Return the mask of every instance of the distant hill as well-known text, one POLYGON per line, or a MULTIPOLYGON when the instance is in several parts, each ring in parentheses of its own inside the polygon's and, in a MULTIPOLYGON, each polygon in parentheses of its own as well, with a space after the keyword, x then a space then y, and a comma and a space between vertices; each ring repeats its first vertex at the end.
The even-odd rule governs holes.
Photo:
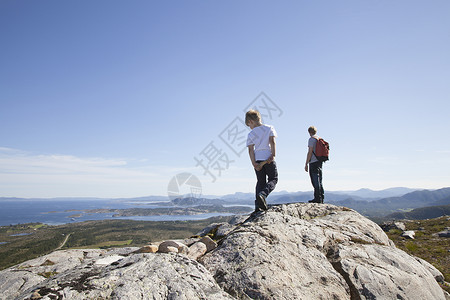
POLYGON ((412 192, 404 195, 402 198, 413 201, 420 202, 426 202, 431 203, 433 202, 442 200, 442 199, 450 197, 450 188, 441 188, 443 189, 433 190, 425 190, 412 192))
MULTIPOLYGON (((365 188, 354 191, 325 191, 325 196, 328 201, 340 201, 348 199, 372 201, 389 197, 399 197, 417 190, 415 189, 400 187, 396 187, 377 191, 365 188)), ((270 194, 268 201, 274 204, 301 202, 305 202, 312 199, 313 195, 313 191, 300 192, 293 192, 281 191, 279 192, 275 191, 270 194)), ((253 201, 255 196, 254 193, 247 193, 238 192, 222 196, 219 198, 228 201, 233 200, 235 201, 240 200, 249 201, 253 201)), ((206 198, 218 198, 215 196, 204 196, 206 198)))
POLYGON ((430 206, 437 206, 446 205, 450 203, 450 196, 448 197, 446 197, 442 199, 436 201, 430 204, 430 206))
POLYGON ((360 213, 369 217, 378 217, 385 216, 392 213, 423 207, 439 205, 446 205, 450 204, 450 187, 437 190, 429 190, 415 191, 404 195, 400 197, 391 197, 373 201, 363 201, 350 198, 342 201, 329 201, 333 204, 344 206, 354 209, 360 213))
POLYGON ((415 189, 400 187, 395 187, 377 191, 365 188, 354 191, 335 191, 330 193, 334 194, 338 194, 351 196, 353 198, 364 198, 368 200, 372 199, 376 200, 377 199, 381 199, 391 197, 399 197, 404 195, 418 190, 419 189, 415 189))
MULTIPOLYGON (((333 203, 337 205, 341 205, 345 206, 344 201, 349 200, 370 202, 386 198, 394 195, 398 197, 403 195, 409 192, 415 191, 414 189, 402 188, 393 188, 379 191, 375 191, 368 189, 361 189, 357 191, 350 191, 346 192, 340 191, 325 191, 325 202, 329 203, 333 203)), ((306 202, 313 198, 313 191, 305 192, 288 193, 277 195, 271 195, 268 199, 269 203, 276 204, 306 202)))
POLYGON ((416 220, 420 220, 436 218, 447 215, 450 215, 450 205, 444 205, 442 206, 434 206, 418 208, 408 212, 399 212, 390 214, 385 217, 387 219, 393 219, 397 220, 401 219, 416 220))

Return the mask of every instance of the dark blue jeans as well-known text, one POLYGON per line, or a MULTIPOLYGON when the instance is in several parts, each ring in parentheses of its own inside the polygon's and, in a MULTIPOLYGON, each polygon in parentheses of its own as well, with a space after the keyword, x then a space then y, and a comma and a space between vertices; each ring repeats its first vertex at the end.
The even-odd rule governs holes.
MULTIPOLYGON (((265 198, 274 190, 276 185, 278 181, 278 174, 275 160, 269 164, 265 164, 260 171, 255 170, 257 179, 256 190, 255 210, 266 210, 268 209, 266 201, 261 201, 258 196, 261 192, 265 198)), ((260 161, 256 161, 259 163, 260 161)))
POLYGON ((322 183, 322 162, 318 161, 319 162, 310 163, 309 166, 309 172, 311 180, 311 182, 314 188, 314 201, 319 202, 323 203, 324 197, 324 191, 322 183))

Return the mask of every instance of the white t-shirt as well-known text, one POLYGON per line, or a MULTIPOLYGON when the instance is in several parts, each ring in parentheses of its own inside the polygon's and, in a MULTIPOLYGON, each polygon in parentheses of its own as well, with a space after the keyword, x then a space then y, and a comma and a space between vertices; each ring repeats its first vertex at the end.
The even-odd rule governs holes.
POLYGON ((269 141, 271 136, 277 137, 277 134, 273 126, 264 124, 254 128, 248 135, 247 142, 247 146, 254 145, 255 157, 256 161, 263 161, 268 159, 272 155, 269 141))

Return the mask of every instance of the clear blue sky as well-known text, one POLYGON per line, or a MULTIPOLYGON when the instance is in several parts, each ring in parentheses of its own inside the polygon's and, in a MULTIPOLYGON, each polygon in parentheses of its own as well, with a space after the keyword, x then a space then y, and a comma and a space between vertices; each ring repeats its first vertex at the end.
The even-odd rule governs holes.
POLYGON ((263 91, 281 110, 264 122, 275 126, 278 133, 277 160, 280 177, 276 191, 307 191, 312 189, 308 175, 303 169, 307 147, 307 126, 314 125, 331 146, 331 157, 324 167, 324 185, 326 190, 382 189, 399 186, 415 188, 438 188, 450 185, 450 5, 449 1, 179 1, 35 1, 1 0, 0 8, 0 196, 35 197, 77 196, 126 197, 167 194, 168 183, 175 175, 185 172, 192 173, 201 181, 203 194, 223 194, 253 191, 256 179, 246 152, 236 156, 218 136, 238 117, 243 118, 245 108, 263 91), (195 161, 211 142, 220 152, 224 168, 224 153, 232 162, 219 174, 215 169, 216 182, 195 161))

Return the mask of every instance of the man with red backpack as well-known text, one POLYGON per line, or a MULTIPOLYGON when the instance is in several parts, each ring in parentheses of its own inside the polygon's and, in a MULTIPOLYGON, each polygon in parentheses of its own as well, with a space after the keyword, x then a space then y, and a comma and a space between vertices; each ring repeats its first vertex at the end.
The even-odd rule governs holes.
POLYGON ((310 126, 308 130, 310 137, 308 141, 308 151, 305 166, 305 170, 307 173, 309 168, 309 173, 314 190, 314 199, 309 201, 311 203, 323 203, 324 197, 324 191, 322 183, 322 166, 323 162, 328 160, 328 155, 329 147, 328 143, 316 135, 317 130, 314 126, 310 126))

